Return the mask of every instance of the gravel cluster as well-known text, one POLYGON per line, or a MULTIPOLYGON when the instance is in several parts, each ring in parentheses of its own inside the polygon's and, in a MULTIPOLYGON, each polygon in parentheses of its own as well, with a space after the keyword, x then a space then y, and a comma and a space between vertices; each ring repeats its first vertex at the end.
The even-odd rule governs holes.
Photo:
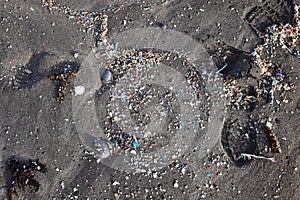
MULTIPOLYGON (((252 95, 244 88, 238 86, 239 77, 229 78, 224 82, 224 87, 228 100, 227 104, 230 108, 241 109, 247 109, 245 110, 253 109, 258 100, 266 99, 269 104, 273 105, 275 100, 278 105, 280 102, 279 98, 275 98, 275 93, 278 92, 283 100, 285 92, 294 89, 294 85, 289 82, 284 72, 284 66, 279 66, 273 63, 272 58, 276 57, 276 51, 278 47, 286 50, 295 57, 300 58, 300 53, 294 50, 298 41, 300 24, 299 17, 299 6, 295 5, 295 14, 294 18, 295 22, 294 24, 286 23, 288 24, 274 24, 266 29, 266 33, 263 38, 264 42, 256 46, 256 47, 251 54, 253 65, 258 68, 260 72, 259 84, 255 86, 255 91, 252 95)), ((231 56, 232 52, 222 49, 218 55, 223 67, 219 70, 221 74, 227 66, 227 57, 231 56)))
MULTIPOLYGON (((295 52, 294 49, 298 40, 299 34, 300 23, 299 18, 299 6, 295 5, 295 17, 294 15, 295 24, 289 24, 291 23, 277 25, 277 23, 267 28, 267 32, 264 38, 264 43, 258 46, 253 50, 252 54, 255 65, 260 69, 262 80, 260 84, 258 94, 261 96, 267 97, 269 103, 272 104, 274 103, 274 94, 277 90, 278 92, 283 93, 294 88, 294 87, 291 83, 287 82, 286 76, 283 71, 283 66, 278 66, 272 62, 272 58, 276 56, 276 48, 280 47, 283 49, 287 49, 289 53, 290 53, 298 58, 299 56, 299 52, 295 52)), ((277 99, 276 102, 280 103, 277 99)))
POLYGON ((95 42, 96 47, 105 37, 108 31, 108 25, 107 21, 109 16, 96 12, 74 11, 69 7, 64 5, 60 5, 56 0, 43 0, 42 2, 42 6, 47 8, 52 14, 56 11, 65 15, 70 19, 76 19, 77 23, 81 25, 80 30, 84 32, 90 33, 94 36, 95 42))
MULTIPOLYGON (((111 72, 112 76, 110 81, 105 81, 102 87, 99 91, 100 96, 109 91, 109 101, 106 105, 106 109, 108 114, 106 121, 104 124, 106 134, 110 141, 114 144, 117 149, 130 150, 135 154, 137 150, 143 152, 152 151, 167 144, 177 131, 186 125, 184 121, 180 116, 180 106, 175 94, 170 90, 160 85, 149 84, 149 80, 152 79, 150 71, 156 70, 157 64, 178 61, 182 67, 182 75, 187 83, 194 93, 199 105, 194 108, 196 112, 200 113, 194 125, 195 127, 197 122, 201 129, 205 128, 205 122, 208 116, 209 106, 203 106, 209 94, 202 81, 200 74, 194 66, 188 64, 177 55, 170 53, 148 51, 130 50, 122 50, 118 51, 113 47, 106 43, 106 52, 107 56, 111 56, 111 51, 114 51, 112 62, 106 67, 105 71, 111 72), (156 135, 148 131, 142 130, 146 127, 156 126, 155 124, 162 125, 164 133, 156 135), (120 102, 129 102, 128 111, 124 112, 124 106, 120 106, 120 102), (135 134, 129 134, 125 131, 127 127, 133 127, 135 134)), ((157 129, 162 128, 157 125, 157 129)))

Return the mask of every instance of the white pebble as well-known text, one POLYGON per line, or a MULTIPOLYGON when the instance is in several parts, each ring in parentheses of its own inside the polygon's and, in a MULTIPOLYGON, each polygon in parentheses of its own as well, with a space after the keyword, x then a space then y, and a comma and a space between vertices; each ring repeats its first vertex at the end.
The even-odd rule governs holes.
POLYGON ((175 180, 174 187, 176 188, 180 187, 179 186, 178 182, 176 181, 175 180))
POLYGON ((79 54, 80 53, 74 53, 74 57, 75 59, 78 58, 79 54))
POLYGON ((114 186, 119 185, 120 185, 120 183, 116 181, 114 181, 112 185, 114 186))

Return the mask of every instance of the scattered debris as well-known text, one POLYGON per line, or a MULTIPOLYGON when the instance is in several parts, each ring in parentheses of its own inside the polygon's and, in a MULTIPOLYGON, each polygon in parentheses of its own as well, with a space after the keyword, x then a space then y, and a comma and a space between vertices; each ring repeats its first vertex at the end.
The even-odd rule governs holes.
POLYGON ((106 69, 107 70, 104 70, 101 74, 101 80, 105 81, 108 82, 106 81, 111 81, 112 79, 112 75, 111 71, 106 69))
POLYGON ((253 50, 252 54, 255 64, 259 67, 262 77, 262 81, 259 86, 260 90, 259 95, 262 96, 266 96, 270 104, 273 104, 274 100, 274 91, 282 91, 290 90, 295 87, 288 82, 286 82, 286 76, 283 72, 282 68, 272 63, 271 58, 276 55, 276 47, 280 45, 283 49, 287 49, 289 53, 297 57, 298 53, 293 50, 297 44, 298 38, 298 34, 300 27, 299 6, 295 5, 295 15, 294 17, 295 21, 294 25, 288 23, 284 25, 282 24, 275 24, 267 28, 267 33, 264 37, 264 43, 259 45, 253 50))
POLYGON ((214 50, 209 50, 211 57, 214 61, 219 70, 216 72, 223 74, 225 77, 230 78, 239 78, 247 75, 249 70, 250 70, 250 64, 251 58, 250 54, 229 46, 220 44, 218 47, 213 47, 216 49, 214 50))
POLYGON ((27 64, 22 65, 24 66, 18 67, 18 70, 16 76, 14 76, 13 84, 13 88, 15 89, 19 89, 23 87, 31 85, 35 82, 38 81, 34 79, 32 70, 30 69, 29 68, 27 64))
POLYGON ((275 190, 274 199, 276 195, 277 196, 279 197, 279 193, 280 194, 282 190, 282 184, 283 186, 282 181, 282 180, 285 174, 286 176, 287 172, 287 169, 288 168, 284 167, 281 169, 281 173, 282 174, 278 175, 278 178, 276 182, 275 190))
POLYGON ((15 158, 11 158, 7 163, 8 165, 8 169, 10 172, 12 176, 12 180, 9 186, 8 187, 9 200, 11 200, 13 196, 13 195, 17 195, 17 193, 16 186, 17 186, 23 190, 25 190, 25 187, 28 187, 32 189, 31 192, 33 191, 37 192, 39 189, 40 183, 34 179, 34 178, 36 171, 38 172, 45 173, 47 170, 46 165, 43 164, 36 160, 21 161, 15 158))
MULTIPOLYGON (((258 68, 260 72, 259 82, 256 86, 256 91, 257 95, 249 98, 245 98, 247 95, 238 86, 237 88, 238 79, 231 78, 227 76, 227 80, 225 81, 224 86, 228 99, 230 103, 228 104, 231 108, 233 106, 238 109, 242 108, 246 109, 249 102, 253 103, 262 98, 267 99, 268 104, 273 105, 275 101, 280 102, 276 97, 276 91, 279 91, 283 95, 285 91, 293 90, 295 86, 288 82, 287 75, 283 73, 283 69, 272 62, 272 57, 276 56, 276 47, 280 46, 284 49, 287 49, 289 53, 296 56, 300 55, 294 50, 298 40, 298 34, 300 27, 299 6, 295 5, 295 24, 293 25, 288 23, 284 25, 282 24, 275 24, 267 28, 267 32, 263 37, 264 43, 256 46, 256 47, 251 54, 253 62, 258 68), (245 106, 241 106, 237 104, 247 105, 245 106)), ((227 48, 220 46, 217 51, 211 52, 212 57, 216 63, 219 69, 219 72, 225 75, 232 75, 237 78, 241 75, 239 71, 235 74, 230 74, 230 68, 230 64, 238 59, 240 52, 231 48, 227 48)), ((234 69, 237 70, 243 66, 236 63, 234 65, 234 69)), ((253 15, 246 16, 252 19, 253 15)), ((245 57, 246 61, 247 57, 245 57)))
MULTIPOLYGON (((255 64, 259 65, 262 75, 261 83, 259 86, 259 93, 256 95, 236 85, 237 79, 225 82, 225 88, 232 104, 238 109, 247 109, 256 104, 263 96, 267 98, 270 104, 276 103, 276 91, 281 90, 291 90, 293 86, 285 82, 286 76, 283 72, 283 68, 273 65, 267 58, 262 60, 263 64, 260 65, 262 57, 263 53, 269 47, 264 46, 256 48, 256 52, 252 54, 255 64)), ((99 45, 106 36, 108 28, 107 20, 108 16, 95 12, 89 12, 73 11, 66 6, 61 6, 54 0, 43 0, 43 5, 47 7, 50 12, 58 11, 66 15, 70 20, 74 19, 82 26, 80 31, 92 33, 95 38, 95 45, 99 45)), ((108 66, 108 72, 101 78, 106 81, 110 81, 114 78, 120 78, 131 69, 136 70, 138 65, 146 65, 152 61, 157 64, 165 57, 169 57, 169 54, 152 52, 148 53, 135 51, 123 52, 126 54, 117 57, 115 62, 108 66), (127 52, 130 57, 125 57, 127 52)), ((140 150, 145 145, 143 141, 130 136, 121 131, 116 131, 111 128, 105 129, 112 142, 121 148, 127 145, 128 147, 140 150)), ((299 52, 293 50, 293 44, 289 43, 289 37, 282 37, 290 27, 281 26, 272 26, 272 39, 280 40, 279 44, 291 54, 295 56, 300 59, 299 52)), ((63 101, 66 88, 70 86, 68 80, 74 78, 77 71, 51 75, 49 80, 55 80, 62 83, 58 91, 58 103, 63 101)), ((140 89, 136 92, 129 95, 124 95, 124 98, 129 98, 132 110, 142 110, 143 106, 149 102, 145 94, 146 89, 140 89)), ((195 67, 190 66, 186 75, 186 79, 195 90, 199 99, 204 97, 199 91, 203 89, 199 84, 200 78, 195 67)), ((241 66, 245 64, 246 67, 243 73, 249 69, 248 60, 241 59, 239 62, 228 63, 228 55, 223 55, 224 61, 220 67, 218 72, 223 74, 231 70, 233 65, 241 66)), ((272 126, 271 122, 266 122, 266 129, 269 134, 272 145, 272 150, 275 149, 280 152, 280 147, 272 126)), ((165 109, 169 112, 173 112, 172 107, 175 103, 170 93, 165 93, 161 98, 169 99, 160 102, 166 104, 165 109)), ((220 161, 220 157, 225 157, 225 155, 213 155, 209 156, 210 162, 218 167, 222 165, 227 166, 227 163, 220 161)), ((244 159, 265 159, 274 162, 276 159, 245 153, 239 155, 244 159)), ((124 113, 111 109, 111 116, 107 116, 113 123, 119 121, 121 117, 124 113)), ((178 179, 173 183, 173 187, 182 189, 186 186, 178 179)), ((118 190, 116 194, 113 190, 116 199, 120 199, 125 198, 124 191, 118 190)), ((77 86, 74 91, 76 95, 83 94, 85 90, 83 86, 77 86)), ((239 71, 232 71, 233 78, 239 78, 244 75, 239 71)), ((209 179, 213 179, 217 173, 210 169, 208 170, 213 174, 205 173, 209 179)), ((104 146, 97 141, 94 145, 101 151, 105 152, 104 146)), ((207 188, 219 188, 212 183, 208 182, 202 187, 207 188)), ((177 167, 183 175, 188 173, 185 167, 177 167)), ((288 34, 298 33, 297 27, 293 27, 288 34)), ((31 75, 32 71, 26 68, 23 72, 27 75, 31 75)), ((122 185, 116 179, 111 185, 117 186, 122 185)), ((154 173, 153 178, 161 179, 161 174, 154 173)), ((164 24, 156 24, 164 30, 168 27, 164 24)), ((74 187, 73 191, 76 197, 78 193, 78 187, 74 187)), ((248 131, 242 133, 247 138, 251 137, 248 131)), ((136 117, 140 123, 142 117, 134 112, 136 117)), ((17 87, 20 83, 18 79, 15 79, 14 83, 17 87)), ((116 53, 117 47, 116 44, 111 52, 116 53)), ((65 188, 63 180, 60 185, 61 189, 65 188)), ((159 185, 158 190, 162 191, 164 186, 159 185)), ((124 20, 123 24, 129 23, 129 19, 124 20)), ((251 21, 255 16, 247 16, 251 21)), ((146 6, 145 10, 151 9, 151 6, 146 6)), ((181 18, 175 22, 184 22, 181 18)), ((265 42, 273 46, 272 41, 265 42)), ((24 183, 30 186, 30 180, 24 183)), ((78 52, 73 57, 78 59, 78 52)), ((203 192, 201 198, 207 197, 203 192)), ((12 185, 12 192, 15 193, 15 189, 12 185)), ((204 13, 204 8, 199 10, 204 13)), ((184 127, 184 121, 180 124, 184 127)), ((280 198, 277 194, 274 198, 280 198)), ((229 9, 235 10, 234 6, 229 9)), ((153 142, 152 146, 158 145, 153 142)), ((291 37, 293 41, 297 38, 291 37)), ((172 187, 172 180, 169 185, 172 187)), ((56 171, 61 171, 58 167, 56 171)), ((229 55, 233 52, 227 52, 229 55)), ((32 178, 30 173, 30 179, 32 178)), ((278 188, 280 189, 279 183, 278 188)))
POLYGON ((55 13, 53 12, 57 11, 67 16, 68 19, 76 19, 78 24, 82 25, 81 26, 80 30, 83 32, 91 33, 94 37, 95 41, 95 46, 98 46, 105 38, 108 31, 108 17, 107 15, 96 12, 74 11, 69 7, 64 5, 60 5, 56 0, 43 0, 42 2, 42 6, 47 8, 50 12, 51 13, 55 13))
POLYGON ((49 78, 50 80, 55 81, 60 81, 61 83, 61 84, 58 89, 58 94, 57 101, 58 103, 62 103, 64 100, 65 92, 66 94, 67 90, 70 86, 70 79, 74 79, 76 76, 76 72, 77 74, 78 70, 69 70, 71 71, 66 71, 63 73, 50 75, 49 78))
POLYGON ((266 128, 267 136, 269 139, 271 144, 271 148, 273 153, 281 153, 281 150, 279 142, 276 135, 273 130, 273 126, 271 122, 271 119, 268 119, 266 123, 266 128))
POLYGON ((253 86, 243 87, 239 85, 237 80, 233 79, 229 79, 224 82, 224 88, 226 92, 227 104, 228 107, 238 110, 242 109, 246 110, 250 110, 250 111, 254 109, 259 100, 259 99, 255 90, 253 86))

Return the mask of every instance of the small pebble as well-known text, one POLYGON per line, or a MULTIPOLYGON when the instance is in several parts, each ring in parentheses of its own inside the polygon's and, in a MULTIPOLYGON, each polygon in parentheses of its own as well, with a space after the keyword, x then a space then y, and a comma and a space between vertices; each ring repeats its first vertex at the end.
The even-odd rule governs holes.
POLYGON ((121 184, 117 181, 114 181, 112 184, 114 186, 119 185, 121 184))
POLYGON ((110 70, 104 69, 106 70, 102 71, 101 76, 101 80, 106 81, 110 81, 112 78, 112 74, 110 70))
POLYGON ((180 187, 179 186, 178 181, 175 181, 174 186, 176 188, 180 187))
POLYGON ((25 73, 30 74, 28 75, 32 74, 32 71, 28 69, 25 69, 25 73))
POLYGON ((80 53, 74 53, 74 57, 75 59, 78 58, 79 54, 80 53))

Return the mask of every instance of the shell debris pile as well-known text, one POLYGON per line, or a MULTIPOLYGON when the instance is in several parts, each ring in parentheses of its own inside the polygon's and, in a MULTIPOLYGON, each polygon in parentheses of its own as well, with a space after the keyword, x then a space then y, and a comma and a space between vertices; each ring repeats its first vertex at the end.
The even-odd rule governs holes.
MULTIPOLYGON (((279 99, 275 97, 277 92, 279 92, 282 98, 286 91, 294 90, 295 86, 290 82, 289 82, 282 66, 278 66, 271 61, 276 55, 276 49, 281 46, 282 48, 287 50, 289 53, 297 58, 300 58, 300 53, 294 49, 298 41, 299 35, 300 24, 299 11, 300 7, 296 4, 294 10, 295 8, 294 24, 286 23, 288 24, 274 24, 266 29, 266 33, 263 38, 264 42, 256 46, 251 54, 252 58, 252 63, 258 68, 260 72, 259 83, 256 87, 256 91, 257 95, 248 95, 244 89, 238 86, 238 79, 228 78, 224 83, 224 88, 227 95, 229 107, 238 109, 248 109, 250 105, 265 97, 270 105, 274 104, 274 101, 280 103, 279 99)), ((227 67, 226 59, 228 56, 227 54, 221 55, 222 62, 224 66, 220 71, 227 67)))
POLYGON ((283 72, 282 67, 278 66, 271 61, 271 58, 276 55, 276 47, 280 46, 284 49, 287 49, 289 53, 299 58, 300 54, 294 50, 295 47, 298 41, 300 24, 299 13, 300 6, 295 5, 295 17, 294 15, 295 24, 286 23, 285 25, 281 24, 279 25, 275 24, 267 28, 267 33, 264 37, 264 43, 257 46, 252 53, 253 58, 254 62, 259 69, 262 77, 262 81, 260 84, 258 95, 267 97, 269 103, 272 104, 274 103, 274 94, 276 90, 282 92, 294 89, 294 85, 286 81, 286 76, 283 72))
POLYGON ((60 5, 56 0, 43 0, 42 2, 42 6, 47 8, 52 14, 56 11, 65 15, 70 19, 76 19, 78 24, 82 25, 81 26, 80 30, 83 32, 91 33, 93 36, 95 40, 95 46, 98 46, 100 42, 104 39, 108 31, 108 16, 101 13, 95 12, 75 11, 73 10, 69 7, 64 5, 60 5))
MULTIPOLYGON (((193 89, 195 95, 199 101, 204 102, 208 95, 199 73, 193 65, 189 64, 180 56, 175 53, 165 52, 159 52, 135 50, 125 50, 115 51, 112 57, 112 62, 106 66, 105 71, 109 71, 112 75, 112 81, 105 81, 99 92, 100 96, 107 91, 115 89, 117 83, 126 77, 126 81, 129 84, 119 84, 117 92, 109 96, 113 99, 106 107, 109 114, 109 123, 112 127, 106 127, 106 134, 110 141, 115 145, 117 149, 132 149, 136 150, 134 141, 139 143, 138 150, 143 151, 154 148, 159 145, 157 144, 164 141, 164 136, 146 137, 141 141, 140 137, 135 138, 121 130, 116 130, 116 124, 127 124, 128 116, 125 115, 116 103, 114 103, 114 98, 129 99, 129 109, 134 119, 140 124, 147 124, 149 117, 149 113, 143 114, 153 102, 157 100, 159 105, 162 105, 160 110, 159 108, 158 120, 162 120, 164 119, 163 115, 166 115, 172 118, 172 119, 166 130, 169 134, 174 134, 174 130, 184 126, 184 122, 180 122, 180 116, 177 116, 178 113, 174 109, 177 103, 173 93, 160 88, 150 88, 146 85, 139 83, 146 82, 148 77, 140 74, 147 74, 147 71, 161 63, 170 62, 179 59, 182 65, 185 79, 189 87, 193 89), (131 83, 136 90, 131 93, 127 93, 131 83), (135 80, 134 80, 136 76, 141 76, 137 84, 135 80), (155 138, 156 144, 149 141, 155 138)), ((205 114, 209 106, 205 105, 193 109, 198 109, 201 114, 197 117, 200 128, 204 128, 207 116, 205 114)), ((114 49, 113 45, 107 44, 107 56, 111 56, 111 52, 114 49)))

